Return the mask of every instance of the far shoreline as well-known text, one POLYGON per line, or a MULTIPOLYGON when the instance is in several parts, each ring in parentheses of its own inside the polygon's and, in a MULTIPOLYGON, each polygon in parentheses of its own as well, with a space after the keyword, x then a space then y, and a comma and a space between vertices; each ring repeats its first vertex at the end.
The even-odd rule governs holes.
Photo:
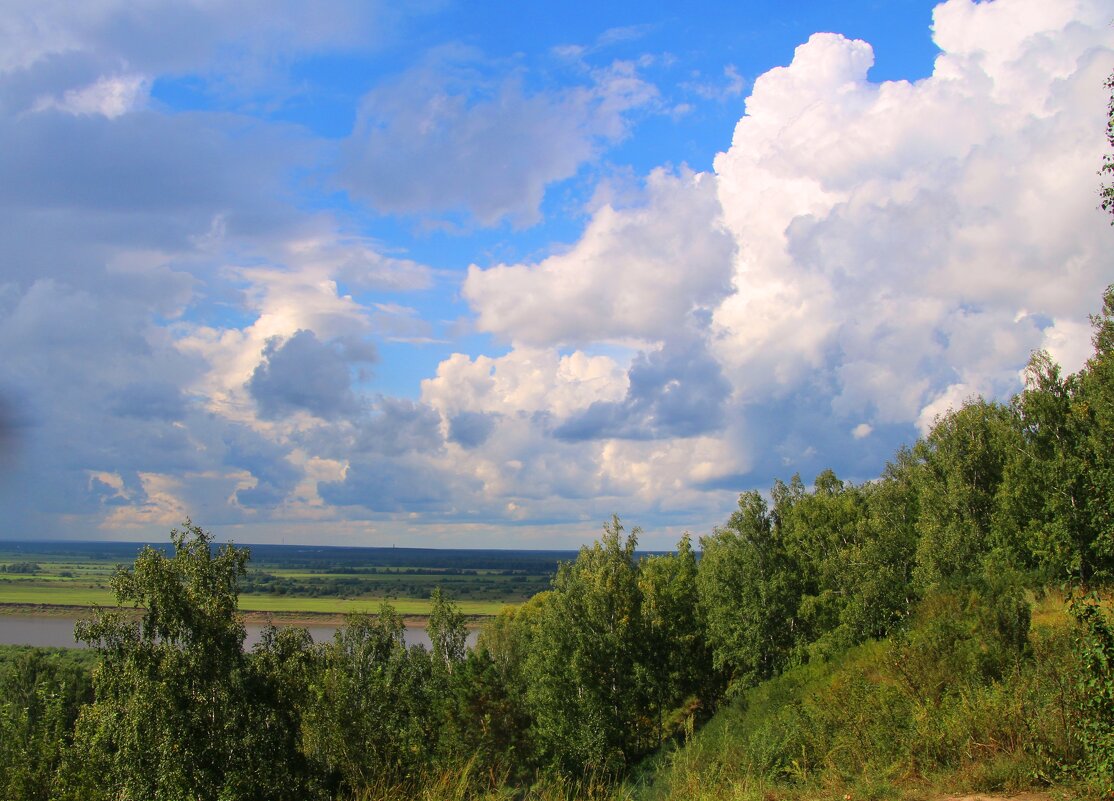
MULTIPOLYGON (((305 611, 274 611, 240 610, 239 615, 245 623, 264 625, 271 623, 283 626, 343 626, 350 615, 340 613, 305 611)), ((138 616, 142 609, 137 607, 120 607, 116 606, 100 607, 81 605, 12 603, 0 603, 0 615, 20 617, 80 618, 89 617, 98 609, 106 609, 133 612, 138 616)), ((406 626, 424 628, 428 625, 429 615, 407 614, 400 616, 406 626)), ((479 629, 484 622, 491 619, 492 615, 466 615, 465 624, 468 629, 479 629)))

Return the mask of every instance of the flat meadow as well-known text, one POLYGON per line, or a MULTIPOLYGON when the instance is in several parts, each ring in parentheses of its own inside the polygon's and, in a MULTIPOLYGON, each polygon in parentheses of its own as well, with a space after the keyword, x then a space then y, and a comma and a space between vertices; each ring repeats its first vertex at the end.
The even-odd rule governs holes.
MULTIPOLYGON (((554 551, 444 550, 403 548, 344 548, 267 545, 250 547, 252 557, 241 585, 240 610, 247 613, 328 616, 377 611, 384 602, 406 617, 425 617, 430 611, 430 594, 438 588, 455 603, 460 612, 472 618, 495 615, 507 604, 518 604, 548 587, 559 561, 575 558, 575 553, 554 551)), ((132 562, 142 543, 33 542, 0 542, 0 612, 50 614, 97 606, 115 606, 110 579, 119 568, 132 562)))

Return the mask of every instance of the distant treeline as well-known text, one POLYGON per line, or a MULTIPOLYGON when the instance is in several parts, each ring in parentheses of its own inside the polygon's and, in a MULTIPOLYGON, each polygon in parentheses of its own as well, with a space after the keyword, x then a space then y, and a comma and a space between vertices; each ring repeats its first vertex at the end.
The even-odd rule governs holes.
MULTIPOLYGON (((935 722, 957 695, 987 688, 1017 709, 1061 707, 1059 723, 1037 730, 1019 712, 1007 734, 1047 777, 1082 770, 1114 790, 1114 639, 1109 616, 1081 594, 1109 583, 1114 568, 1114 286, 1093 321, 1095 353, 1080 373, 1065 377, 1044 352, 1032 357, 1025 389, 1006 406, 975 398, 939 419, 926 437, 897 453, 878 480, 854 486, 825 470, 808 489, 798 477, 776 482, 768 495, 746 491, 730 519, 700 540, 701 560, 687 534, 673 553, 641 556, 617 517, 605 524, 600 540, 560 565, 549 589, 496 617, 469 650, 462 617, 438 590, 428 624, 432 649, 405 646, 402 620, 388 606, 377 616, 354 616, 331 643, 315 645, 303 629, 272 630, 247 654, 236 599, 247 570, 247 551, 226 546, 214 550, 209 534, 191 524, 172 534, 173 553, 147 548, 112 580, 119 601, 146 609, 141 621, 110 611, 78 626, 78 638, 96 647, 100 661, 91 678, 62 660, 30 655, 7 662, 0 676, 0 787, 10 798, 310 799, 376 797, 387 788, 418 788, 449 774, 475 789, 618 777, 728 699, 799 666, 823 664, 858 644, 891 637, 890 684, 845 687, 849 697, 871 698, 891 717, 881 721, 858 718, 880 747, 923 734, 931 739, 914 753, 920 769, 947 762, 949 745, 935 722), (1030 667, 1048 654, 1031 645, 1029 592, 1050 584, 1070 587, 1077 630, 1070 669, 1055 686, 1030 667)), ((834 738, 839 717, 857 710, 800 705, 785 711, 779 737, 794 744, 834 738)))
POLYGON ((30 575, 41 572, 41 566, 35 562, 23 561, 21 562, 14 562, 7 564, 0 565, 0 573, 30 575))
POLYGON ((549 587, 553 573, 520 573, 510 570, 483 572, 467 569, 436 570, 425 568, 372 568, 335 571, 319 576, 289 577, 249 568, 241 584, 241 592, 249 593, 303 597, 334 597, 427 598, 434 589, 440 588, 458 600, 484 600, 521 601, 549 587))
MULTIPOLYGON (((506 570, 534 575, 553 575, 560 562, 575 558, 576 551, 548 550, 452 549, 281 545, 271 544, 255 544, 248 546, 254 564, 286 569, 303 569, 321 572, 374 572, 379 568, 405 568, 434 571, 473 570, 506 570)), ((171 555, 174 549, 164 543, 0 540, 0 556, 14 560, 25 560, 30 556, 49 558, 54 561, 75 559, 130 564, 145 547, 171 555)))

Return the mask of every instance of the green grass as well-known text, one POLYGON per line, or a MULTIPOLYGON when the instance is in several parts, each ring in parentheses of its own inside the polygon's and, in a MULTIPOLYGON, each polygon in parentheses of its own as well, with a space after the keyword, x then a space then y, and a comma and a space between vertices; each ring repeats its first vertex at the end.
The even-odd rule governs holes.
POLYGON ((441 570, 428 568, 400 569, 384 568, 376 572, 350 572, 327 570, 311 570, 292 568, 273 567, 264 564, 249 566, 249 573, 268 574, 277 577, 292 579, 349 580, 401 582, 417 580, 470 582, 496 582, 507 583, 549 577, 536 574, 517 573, 509 575, 496 571, 465 573, 452 572, 448 569, 441 570))
MULTIPOLYGON (((322 598, 310 598, 291 596, 274 596, 253 594, 240 596, 240 611, 287 612, 303 612, 345 614, 365 612, 377 613, 382 603, 387 602, 401 615, 429 615, 431 602, 427 599, 398 598, 394 599, 366 598, 350 599, 322 598)), ((506 604, 500 601, 463 601, 454 602, 460 612, 466 615, 489 616, 497 614, 506 604)))
MULTIPOLYGON (((335 598, 314 598, 291 596, 275 596, 255 594, 240 596, 240 611, 283 612, 301 612, 335 614, 347 614, 363 612, 377 612, 385 599, 399 613, 405 615, 429 615, 430 600, 403 598, 392 599, 372 598, 339 599, 335 598)), ((58 585, 46 586, 11 582, 0 584, 0 604, 41 605, 58 605, 84 607, 116 605, 114 596, 108 588, 58 585)), ((474 601, 464 600, 455 604, 463 614, 481 616, 495 615, 506 605, 500 601, 474 601)))
MULTIPOLYGON (((492 584, 509 585, 508 590, 516 589, 513 585, 522 583, 513 581, 521 576, 494 575, 490 573, 472 575, 450 574, 437 572, 405 573, 398 571, 371 574, 365 573, 348 573, 321 571, 290 570, 279 568, 251 568, 248 572, 269 574, 277 578, 324 581, 330 580, 357 581, 363 584, 375 584, 394 585, 399 584, 460 585, 479 584, 488 585, 492 584)), ((34 574, 0 573, 0 586, 11 583, 46 582, 77 582, 106 587, 115 570, 115 566, 103 565, 72 566, 53 563, 42 563, 42 569, 34 574)))
POLYGON ((518 576, 501 575, 496 573, 458 574, 423 569, 418 573, 406 573, 399 570, 387 570, 377 573, 351 573, 320 571, 290 570, 279 568, 265 568, 258 568, 258 572, 266 573, 279 578, 297 579, 348 580, 355 579, 361 581, 399 583, 410 581, 462 582, 473 582, 479 579, 485 582, 509 583, 518 576))
MULTIPOLYGON (((429 593, 440 586, 463 614, 474 616, 494 616, 509 603, 521 603, 546 582, 543 576, 521 574, 503 575, 500 569, 483 569, 467 574, 448 572, 455 568, 426 565, 413 568, 395 565, 387 567, 353 561, 352 568, 376 567, 379 573, 340 572, 326 565, 320 569, 257 562, 250 564, 248 574, 268 573, 280 581, 297 582, 296 587, 246 582, 240 597, 240 610, 254 612, 331 614, 336 615, 364 612, 376 613, 385 601, 403 615, 424 616, 430 613, 429 593)), ((118 559, 107 556, 88 557, 6 550, 0 545, 0 565, 33 562, 40 567, 34 574, 0 573, 0 605, 90 607, 116 605, 109 581, 119 566, 118 559)))
POLYGON ((75 577, 69 577, 58 575, 50 575, 45 573, 33 574, 12 574, 0 573, 0 585, 9 584, 35 582, 67 582, 74 581, 75 577))
POLYGON ((110 589, 85 586, 69 586, 61 582, 52 586, 37 584, 11 582, 0 585, 0 604, 87 606, 97 605, 106 606, 115 606, 115 598, 110 589))
POLYGON ((908 659, 912 652, 898 640, 868 642, 833 657, 794 668, 733 698, 700 730, 648 760, 625 786, 640 801, 796 801, 851 798, 860 801, 938 798, 957 793, 1011 793, 1057 783, 1056 797, 1094 798, 1085 783, 1056 766, 1076 764, 1081 755, 1071 730, 1075 660, 1071 632, 1061 597, 1041 592, 1034 605, 1029 647, 1018 662, 996 679, 957 669, 941 697, 929 697, 922 686, 902 678, 916 675, 908 659))

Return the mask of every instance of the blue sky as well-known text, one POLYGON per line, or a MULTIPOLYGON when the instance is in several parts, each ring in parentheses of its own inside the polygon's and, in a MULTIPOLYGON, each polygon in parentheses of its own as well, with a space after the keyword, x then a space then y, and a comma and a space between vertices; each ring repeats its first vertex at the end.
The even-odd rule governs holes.
POLYGON ((419 3, 101 0, 80 5, 19 0, 0 9, 0 339, 2 537, 159 539, 187 514, 223 539, 375 545, 567 547, 590 541, 612 512, 645 529, 643 546, 660 548, 726 520, 739 492, 830 467, 851 481, 869 480, 939 414, 975 395, 1004 400, 1019 389, 1029 353, 1045 347, 1071 371, 1089 353, 1088 317, 1114 273, 1112 230, 1095 207, 1106 98, 1102 83, 1114 67, 1113 15, 1101 0, 1043 0, 750 3, 419 3))

